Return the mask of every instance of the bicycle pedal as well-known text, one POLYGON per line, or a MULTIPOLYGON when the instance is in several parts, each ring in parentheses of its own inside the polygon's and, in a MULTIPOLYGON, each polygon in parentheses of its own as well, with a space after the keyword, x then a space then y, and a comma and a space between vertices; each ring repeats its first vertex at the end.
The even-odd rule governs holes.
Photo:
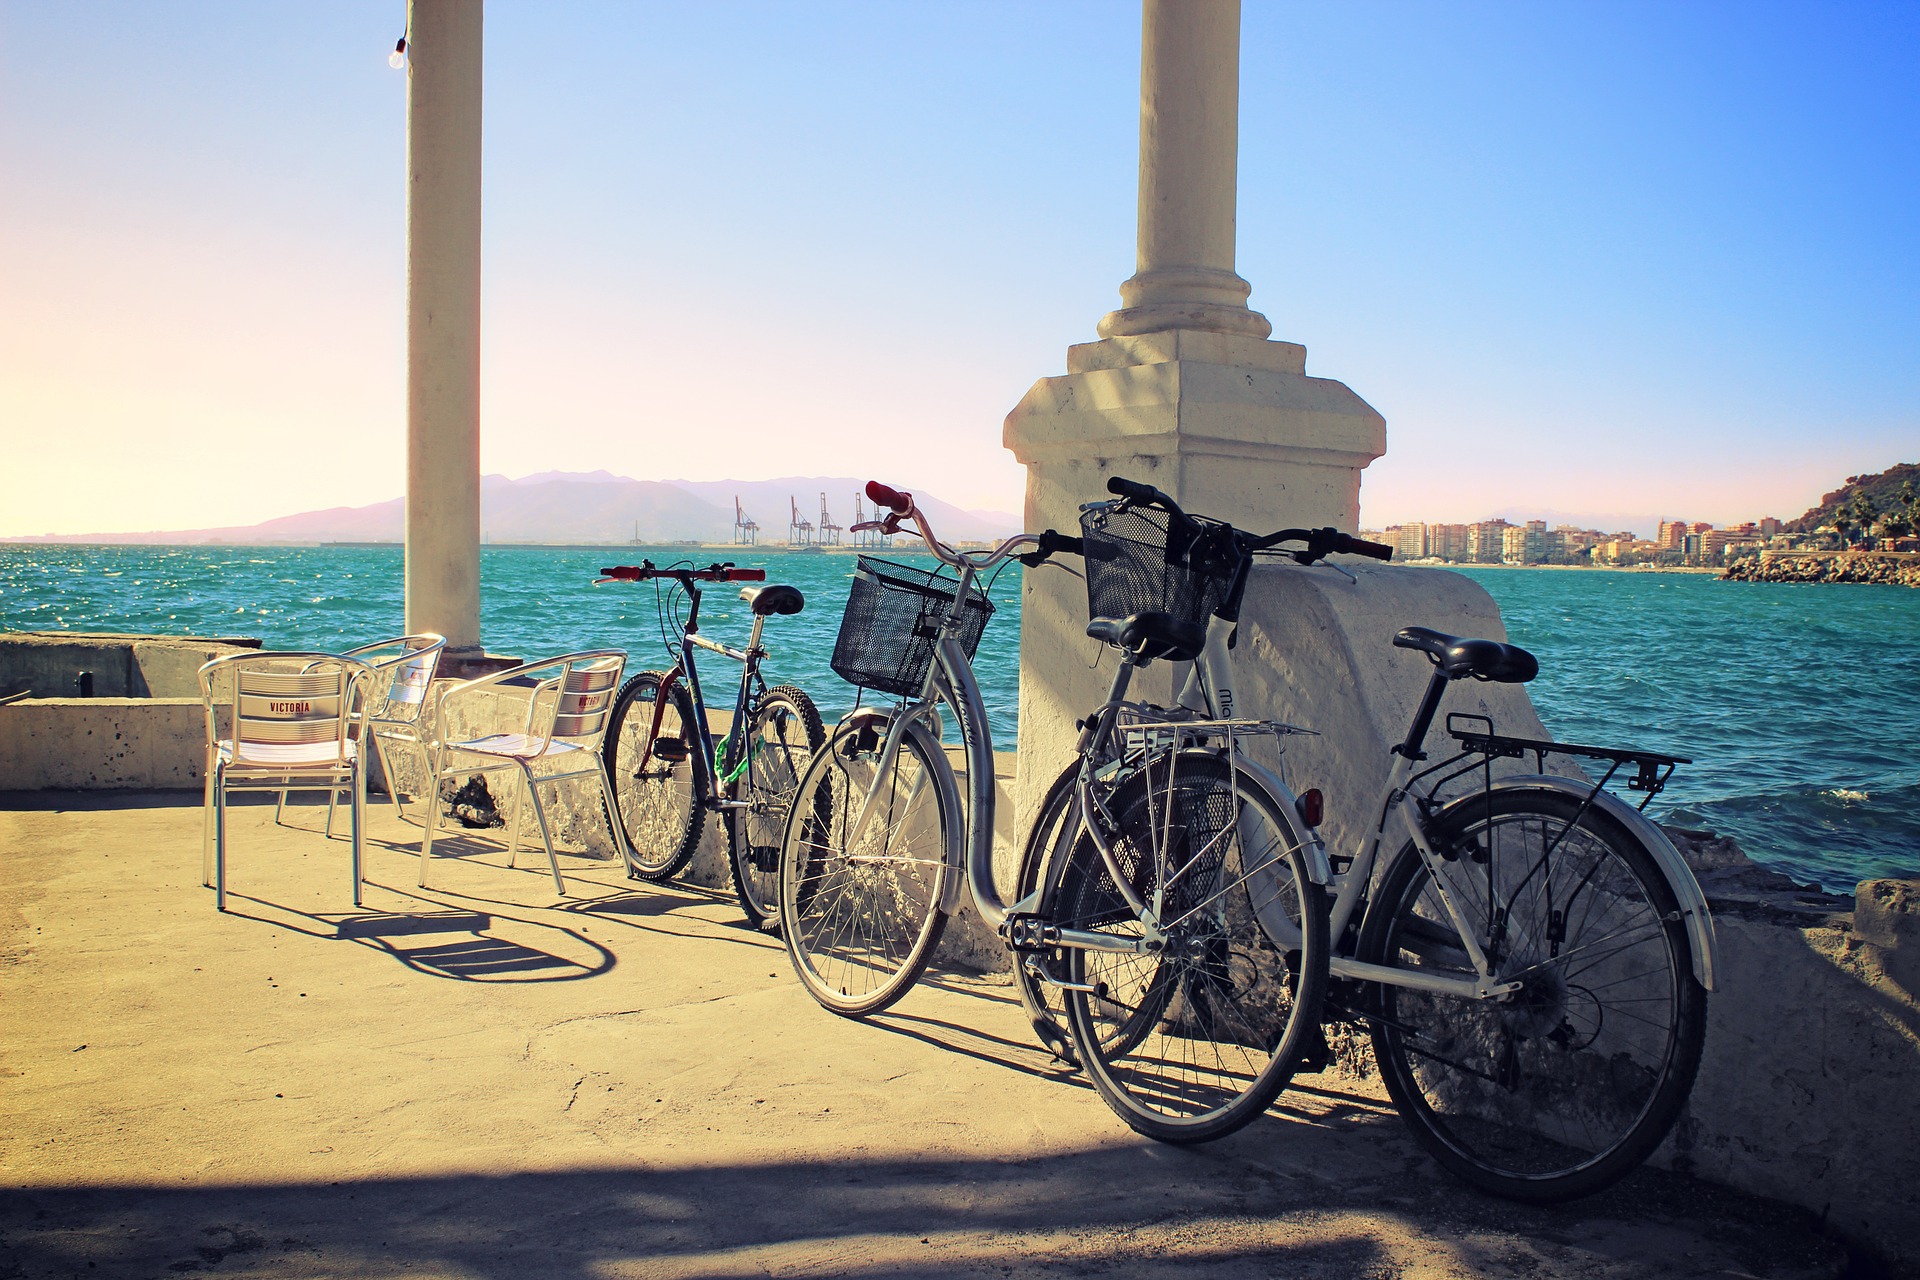
POLYGON ((689 757, 688 745, 683 739, 661 736, 654 741, 652 752, 654 758, 671 764, 684 763, 689 757))
POLYGON ((1044 917, 1034 914, 1010 913, 1003 922, 1000 932, 1010 949, 1018 953, 1049 951, 1059 942, 1059 928, 1051 924, 1044 917))
POLYGON ((1304 1046, 1296 1069, 1312 1073, 1324 1071, 1332 1061, 1332 1052, 1322 1028, 1317 1026, 1313 1028, 1311 1042, 1304 1046))

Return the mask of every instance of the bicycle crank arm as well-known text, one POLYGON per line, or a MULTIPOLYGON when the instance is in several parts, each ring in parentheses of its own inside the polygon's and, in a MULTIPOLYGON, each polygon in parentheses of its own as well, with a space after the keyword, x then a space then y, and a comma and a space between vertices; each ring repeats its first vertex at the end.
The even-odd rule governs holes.
POLYGON ((1474 999, 1492 999, 1505 996, 1519 990, 1523 984, 1516 981, 1503 982, 1490 978, 1455 978, 1404 968, 1371 964, 1344 957, 1333 957, 1329 966, 1331 976, 1376 982, 1392 986, 1474 999))
POLYGON ((1092 983, 1078 983, 1057 977, 1048 970, 1044 963, 1036 956, 1028 956, 1023 966, 1025 970, 1049 986, 1091 994, 1098 994, 1100 984, 1092 983))

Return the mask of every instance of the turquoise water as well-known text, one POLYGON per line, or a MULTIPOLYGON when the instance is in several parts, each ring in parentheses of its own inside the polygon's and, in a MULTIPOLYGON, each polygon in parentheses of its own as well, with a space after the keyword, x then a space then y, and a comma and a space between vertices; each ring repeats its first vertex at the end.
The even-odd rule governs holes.
MULTIPOLYGON (((1664 819, 1732 834, 1753 857, 1798 878, 1844 892, 1859 878, 1920 868, 1920 768, 1911 745, 1920 740, 1920 591, 1895 587, 1728 583, 1705 575, 1468 569, 1500 604, 1511 638, 1540 657, 1543 672, 1530 691, 1545 723, 1562 740, 1650 747, 1692 757, 1653 810, 1664 819)), ((399 548, 86 547, 0 545, 0 628, 257 636, 271 647, 331 649, 402 631, 402 562, 399 548)), ((627 649, 635 667, 667 664, 653 588, 642 584, 590 585, 600 565, 616 562, 732 559, 802 588, 809 599, 805 613, 768 621, 769 679, 801 684, 830 718, 852 706, 853 694, 827 667, 854 558, 685 548, 490 548, 483 549, 483 633, 491 650, 531 657, 604 646, 627 649)), ((992 593, 998 609, 976 660, 997 744, 1011 745, 1017 703, 1018 567, 1003 574, 992 593)), ((703 605, 703 629, 722 640, 743 641, 750 616, 730 591, 715 589, 703 605)), ((712 703, 730 702, 731 665, 714 660, 702 666, 712 703)), ((930 566, 928 557, 889 552, 890 558, 930 566)))

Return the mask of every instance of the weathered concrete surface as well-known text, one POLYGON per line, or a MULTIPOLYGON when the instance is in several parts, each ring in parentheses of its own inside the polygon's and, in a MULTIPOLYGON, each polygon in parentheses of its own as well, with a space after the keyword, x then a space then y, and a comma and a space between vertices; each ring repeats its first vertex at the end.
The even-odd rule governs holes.
POLYGON ((778 942, 745 929, 731 900, 690 888, 634 889, 610 865, 576 862, 567 869, 592 895, 555 908, 544 870, 509 872, 475 857, 431 894, 411 890, 416 831, 377 808, 366 911, 347 907, 344 842, 318 836, 319 809, 302 809, 309 831, 274 828, 266 805, 235 812, 234 914, 219 916, 198 884, 199 811, 182 798, 100 795, 0 797, 0 914, 6 978, 0 989, 7 1083, 0 1096, 0 1271, 12 1276, 489 1276, 1008 1275, 1435 1277, 1832 1276, 1844 1258, 1798 1211, 1651 1169, 1572 1209, 1520 1209, 1459 1188, 1417 1153, 1378 1097, 1349 1083, 1307 1082, 1280 1110, 1228 1141, 1184 1151, 1135 1139, 1083 1084, 1030 1047, 1017 1005, 998 982, 945 973, 869 1023, 825 1015, 792 982, 778 942))
POLYGON ((198 697, 197 669, 215 657, 260 647, 257 639, 166 637, 111 633, 0 632, 0 695, 27 689, 40 698, 72 697, 79 672, 92 672, 95 697, 198 697))
POLYGON ((32 698, 0 705, 0 791, 59 789, 86 790, 200 788, 205 756, 205 714, 198 696, 187 698, 134 697, 32 698))

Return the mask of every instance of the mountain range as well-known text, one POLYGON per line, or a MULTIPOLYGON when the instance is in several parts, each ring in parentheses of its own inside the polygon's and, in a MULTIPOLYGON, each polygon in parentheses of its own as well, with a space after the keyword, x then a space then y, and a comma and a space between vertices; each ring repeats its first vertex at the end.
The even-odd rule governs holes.
MULTIPOLYGON (((499 543, 608 544, 732 541, 735 527, 734 501, 758 526, 759 542, 787 543, 795 504, 800 519, 819 526, 823 493, 834 521, 843 526, 854 523, 854 502, 865 483, 851 477, 793 477, 755 481, 642 481, 601 471, 584 473, 546 472, 515 479, 495 474, 481 477, 481 521, 484 541, 499 543)), ((12 540, 26 542, 165 544, 226 543, 259 545, 331 542, 398 542, 404 540, 404 498, 364 506, 331 508, 278 517, 254 525, 184 530, 50 535, 12 540)), ((916 488, 914 498, 943 539, 965 541, 996 539, 1020 530, 1019 517, 1007 513, 963 510, 916 488)))

